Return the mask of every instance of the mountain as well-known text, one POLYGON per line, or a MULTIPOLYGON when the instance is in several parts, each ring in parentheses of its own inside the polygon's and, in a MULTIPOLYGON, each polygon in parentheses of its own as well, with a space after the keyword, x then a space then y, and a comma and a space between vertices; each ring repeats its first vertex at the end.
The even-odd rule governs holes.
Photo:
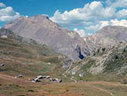
POLYGON ((67 74, 70 74, 67 76, 71 76, 70 75, 75 77, 75 79, 92 80, 98 80, 115 81, 119 81, 124 78, 127 74, 127 46, 127 42, 125 43, 120 43, 116 46, 111 48, 105 48, 101 47, 98 49, 94 51, 93 50, 93 54, 85 59, 79 62, 73 64, 67 74), (80 77, 80 74, 83 74, 83 77, 80 77), (73 75, 71 74, 76 73, 73 75))
POLYGON ((58 74, 62 74, 62 69, 62 65, 64 62, 64 60, 69 60, 64 56, 62 55, 57 53, 54 51, 49 47, 45 45, 41 45, 39 44, 35 41, 31 39, 29 40, 17 35, 11 31, 6 29, 0 29, 0 64, 5 64, 5 66, 4 67, 0 67, 0 73, 5 73, 10 75, 23 74, 27 76, 33 76, 39 74, 49 74, 51 70, 51 74, 53 75, 58 74), (58 73, 57 74, 58 70, 60 69, 61 70, 61 72, 58 73), (60 66, 61 66, 60 68, 59 68, 56 68, 60 66))
POLYGON ((117 26, 107 26, 105 27, 104 27, 95 34, 91 36, 89 36, 85 38, 86 42, 90 45, 90 44, 93 45, 93 43, 96 47, 99 46, 109 47, 110 45, 110 47, 116 45, 120 42, 127 42, 127 27, 117 26))
POLYGON ((127 27, 117 26, 107 26, 103 28, 96 33, 95 36, 96 37, 98 42, 100 41, 100 45, 101 44, 105 46, 114 45, 120 42, 126 42, 127 40, 127 27))
POLYGON ((121 42, 127 42, 127 27, 117 26, 106 26, 104 27, 95 33, 94 35, 88 36, 82 39, 84 39, 86 43, 86 44, 88 47, 90 52, 99 48, 100 47, 110 48, 114 46, 116 46, 121 42))
POLYGON ((76 62, 71 66, 70 70, 69 70, 66 72, 67 76, 72 76, 69 78, 73 77, 78 80, 82 79, 85 80, 100 80, 115 81, 119 81, 124 78, 127 74, 127 37, 127 29, 126 27, 116 26, 106 26, 100 30, 94 35, 93 36, 89 36, 85 38, 84 39, 90 50, 91 54, 91 55, 86 57, 84 60, 77 62, 76 62), (83 75, 82 77, 80 76, 83 75))
POLYGON ((43 15, 38 15, 40 16, 36 16, 27 18, 25 17, 21 17, 17 19, 16 20, 9 23, 4 26, 5 29, 8 29, 12 31, 20 36, 27 38, 32 39, 41 44, 44 44, 50 47, 57 52, 66 55, 73 60, 77 60, 82 59, 87 55, 89 55, 89 51, 87 46, 84 41, 77 33, 72 31, 68 31, 68 30, 63 28, 57 24, 51 21, 48 17, 43 15))
POLYGON ((27 39, 17 35, 11 31, 3 28, 1 29, 0 30, 0 44, 1 52, 6 54, 10 55, 14 54, 21 57, 24 53, 24 57, 26 55, 28 57, 35 57, 35 58, 39 56, 54 56, 52 55, 56 56, 59 54, 57 53, 47 46, 45 45, 41 45, 39 44, 35 41, 31 39, 27 39), (9 50, 9 49, 13 49, 14 50, 9 50), (22 54, 21 56, 19 55, 22 54), (3 48, 3 52, 2 50, 3 48))
MULTIPOLYGON (((119 39, 113 36, 117 36, 116 35, 112 35, 111 40, 114 37, 117 43, 109 47, 107 43, 106 42, 107 46, 103 45, 103 42, 101 45, 99 42, 95 42, 95 40, 92 36, 85 38, 86 42, 85 44, 89 47, 91 54, 83 59, 79 61, 73 62, 65 56, 58 53, 57 53, 48 46, 44 44, 41 43, 41 44, 30 38, 20 36, 17 34, 7 29, 2 28, 1 30, 0 28, 0 90, 0 96, 35 96, 44 95, 48 96, 51 95, 56 96, 56 94, 69 96, 67 95, 74 96, 76 93, 76 96, 85 96, 83 95, 93 96, 96 94, 99 96, 106 95, 104 96, 113 95, 124 94, 127 86, 123 84, 121 84, 117 82, 111 82, 112 81, 122 81, 122 83, 127 83, 127 45, 126 38, 122 37, 119 41, 119 39), (46 79, 40 80, 41 81, 36 83, 30 82, 37 77, 40 77, 40 75, 47 76, 51 76, 51 78, 60 79, 65 83, 57 84, 46 79), (93 94, 91 94, 91 90, 95 90, 93 94), (83 81, 94 81, 92 82, 81 82, 83 81), (76 83, 75 83, 71 81, 80 81, 76 83), (109 89, 113 89, 113 92, 109 91, 109 89), (80 89, 84 89, 85 87, 86 91, 80 89), (124 90, 117 90, 119 89, 123 88, 122 89, 124 90), (110 81, 110 82, 106 82, 106 81, 110 81), (77 93, 74 92, 76 91, 77 93)), ((79 46, 76 50, 77 51, 81 50, 79 46)), ((123 32, 119 31, 120 33, 119 34, 126 34, 123 32)), ((107 34, 112 34, 111 31, 107 34)), ((99 33, 103 35, 105 33, 99 33)), ((104 35, 104 40, 106 39, 104 35)), ((106 36, 109 37, 109 35, 106 36)), ((117 37, 121 37, 121 35, 120 36, 117 37)))

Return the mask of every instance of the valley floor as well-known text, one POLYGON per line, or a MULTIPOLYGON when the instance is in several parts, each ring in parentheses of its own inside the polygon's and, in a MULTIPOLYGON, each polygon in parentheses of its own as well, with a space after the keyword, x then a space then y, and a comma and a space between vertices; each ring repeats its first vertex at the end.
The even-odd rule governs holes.
POLYGON ((127 96, 127 85, 118 83, 119 82, 108 82, 100 81, 94 82, 96 81, 90 82, 85 82, 81 81, 76 83, 72 82, 62 83, 43 83, 45 82, 37 83, 33 83, 27 78, 23 78, 21 79, 17 78, 17 79, 11 76, 6 75, 2 73, 0 73, 0 96, 127 96))

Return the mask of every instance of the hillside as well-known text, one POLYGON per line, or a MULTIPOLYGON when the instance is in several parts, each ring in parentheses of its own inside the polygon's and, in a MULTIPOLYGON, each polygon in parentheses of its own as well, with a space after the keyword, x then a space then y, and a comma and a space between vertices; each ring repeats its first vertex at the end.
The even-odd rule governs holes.
POLYGON ((97 38, 97 42, 99 42, 103 45, 105 46, 114 45, 120 42, 127 42, 127 27, 117 26, 107 26, 103 28, 96 33, 95 36, 97 38))
POLYGON ((61 84, 53 83, 46 84, 42 83, 35 84, 28 81, 26 81, 22 79, 16 79, 10 76, 2 75, 0 75, 0 88, 1 88, 0 92, 0 96, 95 96, 96 93, 96 96, 126 96, 127 92, 127 86, 119 83, 117 82, 113 83, 115 82, 80 82, 76 83, 72 82, 62 83, 61 84), (92 93, 91 91, 92 89, 92 93))
POLYGON ((117 26, 106 26, 104 27, 97 32, 93 35, 86 37, 83 39, 85 40, 87 45, 91 51, 97 48, 102 47, 110 48, 116 45, 116 46, 121 42, 127 42, 127 27, 117 26))
MULTIPOLYGON (((117 42, 115 45, 105 47, 105 46, 98 44, 97 43, 97 47, 95 46, 89 51, 91 51, 91 55, 80 61, 77 61, 73 63, 68 59, 64 56, 55 52, 51 49, 45 45, 41 45, 39 44, 35 41, 31 39, 24 38, 17 35, 14 34, 16 33, 11 32, 6 29, 1 29, 2 32, 1 33, 2 35, 6 33, 8 36, 8 38, 6 39, 0 38, 2 40, 0 41, 1 47, 1 51, 2 56, 1 56, 4 62, 5 62, 7 58, 9 58, 15 63, 15 61, 12 59, 17 59, 17 61, 16 62, 20 62, 24 64, 29 62, 31 64, 32 62, 32 65, 30 69, 29 69, 27 65, 26 65, 22 67, 20 72, 27 72, 29 70, 33 69, 33 65, 35 68, 35 70, 30 71, 32 72, 36 71, 38 72, 38 73, 34 72, 37 74, 41 74, 39 72, 40 72, 42 67, 47 67, 43 70, 47 72, 43 74, 51 74, 54 76, 59 77, 65 79, 65 81, 73 81, 81 79, 84 80, 92 80, 93 78, 97 81, 99 77, 101 79, 99 80, 115 81, 119 81, 125 77, 126 75, 127 63, 126 59, 127 55, 127 47, 126 38, 122 40, 122 39, 118 41, 117 42), (25 61, 20 60, 22 57, 25 61), (49 63, 54 63, 51 65, 47 64, 49 63), (25 68, 26 71, 22 71, 24 70, 23 68, 25 68), (5 55, 7 57, 5 58, 3 58, 5 55), (38 71, 36 70, 40 70, 40 71, 38 71)), ((102 31, 104 32, 98 31, 100 32, 96 34, 101 34, 106 31, 102 31)), ((113 34, 112 31, 108 33, 105 34, 113 34)), ((121 33, 126 34, 123 32, 118 32, 116 33, 123 34, 121 33)), ((114 26, 112 30, 116 30, 114 26)), ((106 27, 102 29, 102 30, 106 29, 106 27)), ((118 40, 116 37, 114 40, 118 40)), ((31 73, 32 76, 34 74, 32 73, 31 73)), ((17 65, 19 66, 23 65, 21 64, 22 65, 17 65)), ((12 71, 13 69, 9 70, 12 71)), ((15 68, 18 66, 14 67, 15 68)))
MULTIPOLYGON (((2 28, 1 30, 0 28, 0 83, 0 88, 2 88, 2 90, 0 90, 0 96, 36 96, 34 95, 41 96, 46 96, 44 95, 50 96, 54 96, 58 95, 65 96, 85 96, 83 95, 93 96, 97 93, 97 96, 102 96, 102 94, 105 96, 125 96, 124 91, 126 91, 126 85, 124 85, 117 82, 121 82, 126 83, 127 77, 127 58, 126 60, 127 54, 127 45, 126 38, 124 39, 119 40, 116 38, 113 40, 118 40, 117 43, 116 43, 111 46, 104 46, 98 43, 97 46, 93 46, 89 45, 91 47, 89 47, 91 54, 82 60, 78 60, 75 62, 73 62, 65 56, 54 51, 51 48, 44 44, 39 44, 34 40, 27 38, 22 37, 18 35, 7 29, 2 28), (41 82, 37 83, 32 83, 32 79, 40 75, 48 75, 54 78, 58 78, 62 79, 63 83, 58 84, 50 81, 48 80, 42 80, 41 82), (23 76, 22 78, 14 78, 20 75, 24 75, 23 76), (93 93, 89 92, 93 89, 93 93), (117 89, 122 88, 122 91, 117 89), (92 81, 93 82, 88 82, 88 81, 92 81), (104 82, 104 81, 108 81, 109 82, 104 82), (112 88, 112 91, 109 89, 112 88), (84 90, 83 88, 85 88, 85 92, 84 90)), ((88 47, 88 44, 96 44, 92 41, 90 42, 91 43, 87 42, 86 43, 88 47)))
POLYGON ((71 59, 75 61, 81 59, 82 59, 87 55, 89 55, 89 51, 87 46, 86 45, 84 41, 76 32, 70 31, 66 29, 63 28, 57 24, 51 21, 48 17, 43 15, 38 15, 40 16, 35 16, 27 18, 25 17, 21 17, 9 23, 4 26, 5 29, 8 29, 12 31, 20 36, 27 38, 32 39, 41 44, 44 44, 50 47, 54 50, 59 53, 61 53, 67 56, 71 59))
POLYGON ((0 74, 7 74, 11 76, 15 76, 19 74, 23 74, 25 78, 31 78, 31 79, 36 76, 41 74, 44 75, 49 75, 57 77, 60 77, 64 69, 62 69, 63 64, 65 64, 65 62, 70 59, 68 59, 64 56, 55 52, 50 48, 45 45, 41 45, 37 43, 33 40, 29 40, 24 38, 14 34, 14 33, 10 31, 5 29, 1 29, 0 32, 0 64, 4 64, 4 66, 1 65, 0 68, 0 74))
POLYGON ((67 75, 71 78, 73 77, 73 81, 74 79, 81 80, 79 79, 86 80, 98 80, 115 81, 120 81, 124 78, 126 77, 127 73, 127 39, 126 41, 127 33, 127 29, 126 27, 116 26, 108 26, 101 29, 101 30, 97 32, 94 36, 90 36, 85 39, 87 43, 88 46, 89 44, 89 48, 92 54, 83 60, 75 63, 71 66, 70 70, 67 71, 67 75))
MULTIPOLYGON (((1 46, 1 50, 2 52, 2 47, 4 47, 5 52, 12 51, 14 51, 14 52, 11 52, 14 53, 15 52, 15 55, 16 53, 17 52, 20 52, 18 53, 17 54, 21 55, 20 54, 21 52, 23 56, 23 54, 29 55, 28 57, 29 57, 31 56, 32 59, 32 56, 35 57, 40 56, 38 55, 43 56, 50 56, 57 55, 57 53, 55 52, 50 48, 45 45, 40 45, 35 41, 31 39, 27 39, 14 34, 14 33, 6 29, 1 29, 0 31, 1 41, 0 39, 1 46), (4 39, 4 38, 1 37, 5 35, 6 36, 8 37, 4 39), (14 50, 9 50, 12 49, 14 50), (5 49, 6 48, 8 49, 5 49)), ((11 55, 13 54, 9 54, 11 55)))

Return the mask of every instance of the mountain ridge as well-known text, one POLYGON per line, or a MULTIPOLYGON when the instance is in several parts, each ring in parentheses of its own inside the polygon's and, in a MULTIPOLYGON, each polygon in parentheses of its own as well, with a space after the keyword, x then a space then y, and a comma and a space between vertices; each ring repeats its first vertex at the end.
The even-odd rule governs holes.
POLYGON ((107 47, 105 48, 109 47, 108 48, 110 47, 117 46, 117 44, 119 44, 121 42, 127 42, 127 27, 119 26, 106 26, 104 27, 98 31, 94 34, 86 37, 83 39, 87 42, 86 43, 88 46, 90 50, 91 51, 97 48, 102 47, 107 47))
POLYGON ((87 55, 89 55, 88 47, 86 45, 84 41, 77 33, 72 31, 68 31, 68 30, 63 28, 57 24, 51 21, 47 16, 39 15, 40 16, 28 17, 30 18, 22 17, 21 17, 5 25, 3 28, 8 29, 19 35, 23 37, 32 39, 42 44, 46 44, 48 46, 52 48, 57 52, 66 55, 73 60, 76 60, 84 58, 87 55), (80 58, 81 57, 83 58, 80 58))

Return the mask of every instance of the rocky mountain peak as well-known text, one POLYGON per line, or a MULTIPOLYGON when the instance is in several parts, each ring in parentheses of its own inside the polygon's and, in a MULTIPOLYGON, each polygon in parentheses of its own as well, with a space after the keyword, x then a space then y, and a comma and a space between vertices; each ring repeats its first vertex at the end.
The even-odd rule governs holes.
POLYGON ((88 53, 88 49, 87 45, 86 45, 84 40, 75 32, 67 30, 68 29, 63 28, 57 24, 51 21, 48 17, 43 15, 38 15, 40 16, 26 17, 21 17, 5 25, 4 28, 8 29, 21 36, 27 38, 32 39, 36 41, 41 44, 45 44, 50 47, 54 49, 56 52, 61 53, 67 56, 73 60, 84 59, 79 56, 82 55, 82 57, 85 57, 86 53, 88 53), (78 45, 80 51, 76 51, 78 45))
POLYGON ((124 41, 122 42, 127 41, 127 37, 126 39, 127 35, 127 27, 117 26, 107 26, 98 31, 95 35, 98 39, 96 40, 101 41, 104 43, 102 44, 106 46, 109 45, 115 45, 120 42, 122 41, 124 41))

